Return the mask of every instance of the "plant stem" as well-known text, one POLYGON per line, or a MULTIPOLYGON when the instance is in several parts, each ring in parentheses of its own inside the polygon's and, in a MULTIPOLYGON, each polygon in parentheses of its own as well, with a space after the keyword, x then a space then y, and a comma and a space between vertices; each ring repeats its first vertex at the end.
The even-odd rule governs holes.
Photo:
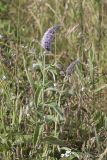
POLYGON ((45 98, 44 96, 45 88, 45 54, 47 53, 43 52, 43 84, 41 85, 43 85, 42 98, 43 110, 44 108, 45 99, 44 101, 45 98))

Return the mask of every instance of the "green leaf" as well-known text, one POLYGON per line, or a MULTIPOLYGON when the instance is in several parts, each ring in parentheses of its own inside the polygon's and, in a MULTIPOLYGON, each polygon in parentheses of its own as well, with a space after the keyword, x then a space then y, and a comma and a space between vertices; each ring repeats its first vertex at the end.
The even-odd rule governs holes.
POLYGON ((38 86, 37 90, 36 88, 35 99, 35 104, 37 107, 39 99, 42 87, 40 86, 38 86))
POLYGON ((33 141, 34 145, 36 144, 39 134, 40 125, 37 123, 36 127, 34 131, 33 137, 33 141))
POLYGON ((50 136, 48 137, 44 137, 46 138, 42 139, 42 142, 47 142, 49 144, 59 145, 63 146, 67 146, 66 142, 61 140, 62 139, 59 139, 55 137, 50 136))
POLYGON ((101 91, 101 90, 106 88, 107 86, 107 84, 103 85, 102 86, 98 88, 94 91, 95 93, 101 91))
POLYGON ((48 122, 53 121, 51 122, 56 122, 56 118, 54 116, 50 115, 45 115, 45 120, 46 122, 50 121, 48 122))

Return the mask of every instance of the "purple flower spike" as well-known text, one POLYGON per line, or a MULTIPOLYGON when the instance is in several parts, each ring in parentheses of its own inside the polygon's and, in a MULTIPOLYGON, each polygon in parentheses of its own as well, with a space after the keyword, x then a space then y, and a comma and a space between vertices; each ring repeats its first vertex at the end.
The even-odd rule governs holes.
POLYGON ((66 72, 66 76, 70 76, 73 72, 76 64, 80 63, 80 61, 78 60, 76 60, 73 62, 67 67, 66 72))
POLYGON ((51 45, 53 40, 55 36, 56 31, 60 28, 60 25, 56 25, 52 27, 47 30, 44 34, 41 41, 41 45, 46 51, 50 51, 51 49, 51 45))

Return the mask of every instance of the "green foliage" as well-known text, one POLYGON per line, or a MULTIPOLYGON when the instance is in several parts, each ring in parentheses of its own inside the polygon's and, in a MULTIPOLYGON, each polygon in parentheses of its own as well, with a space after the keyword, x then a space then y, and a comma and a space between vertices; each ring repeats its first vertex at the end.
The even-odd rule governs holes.
POLYGON ((6 12, 7 10, 8 5, 5 3, 4 4, 1 0, 0 5, 0 13, 2 14, 6 12))
POLYGON ((6 1, 0 1, 0 159, 4 160, 19 159, 35 159, 39 160, 43 159, 54 160, 98 160, 106 160, 107 150, 107 83, 106 69, 107 65, 106 58, 107 60, 107 36, 106 32, 107 20, 107 5, 106 1, 96 0, 87 1, 69 0, 41 0, 24 0, 6 1), (61 28, 55 36, 55 39, 52 45, 52 52, 45 54, 40 44, 41 39, 45 31, 55 24, 61 24, 61 28), (79 58, 80 63, 76 65, 70 76, 66 76, 66 69, 71 63, 79 58))

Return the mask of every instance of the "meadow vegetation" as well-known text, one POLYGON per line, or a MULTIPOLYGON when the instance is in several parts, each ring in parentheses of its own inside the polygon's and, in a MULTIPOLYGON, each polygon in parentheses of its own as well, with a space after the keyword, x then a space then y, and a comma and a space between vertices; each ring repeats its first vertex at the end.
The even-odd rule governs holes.
POLYGON ((105 0, 1 0, 0 3, 0 160, 82 160, 107 160, 107 1, 105 0), (48 54, 44 54, 44 50, 41 46, 41 40, 46 30, 57 24, 61 25, 55 36, 52 46, 52 51, 48 54), (73 62, 78 62, 73 69, 70 74, 67 74, 67 67, 73 62))

